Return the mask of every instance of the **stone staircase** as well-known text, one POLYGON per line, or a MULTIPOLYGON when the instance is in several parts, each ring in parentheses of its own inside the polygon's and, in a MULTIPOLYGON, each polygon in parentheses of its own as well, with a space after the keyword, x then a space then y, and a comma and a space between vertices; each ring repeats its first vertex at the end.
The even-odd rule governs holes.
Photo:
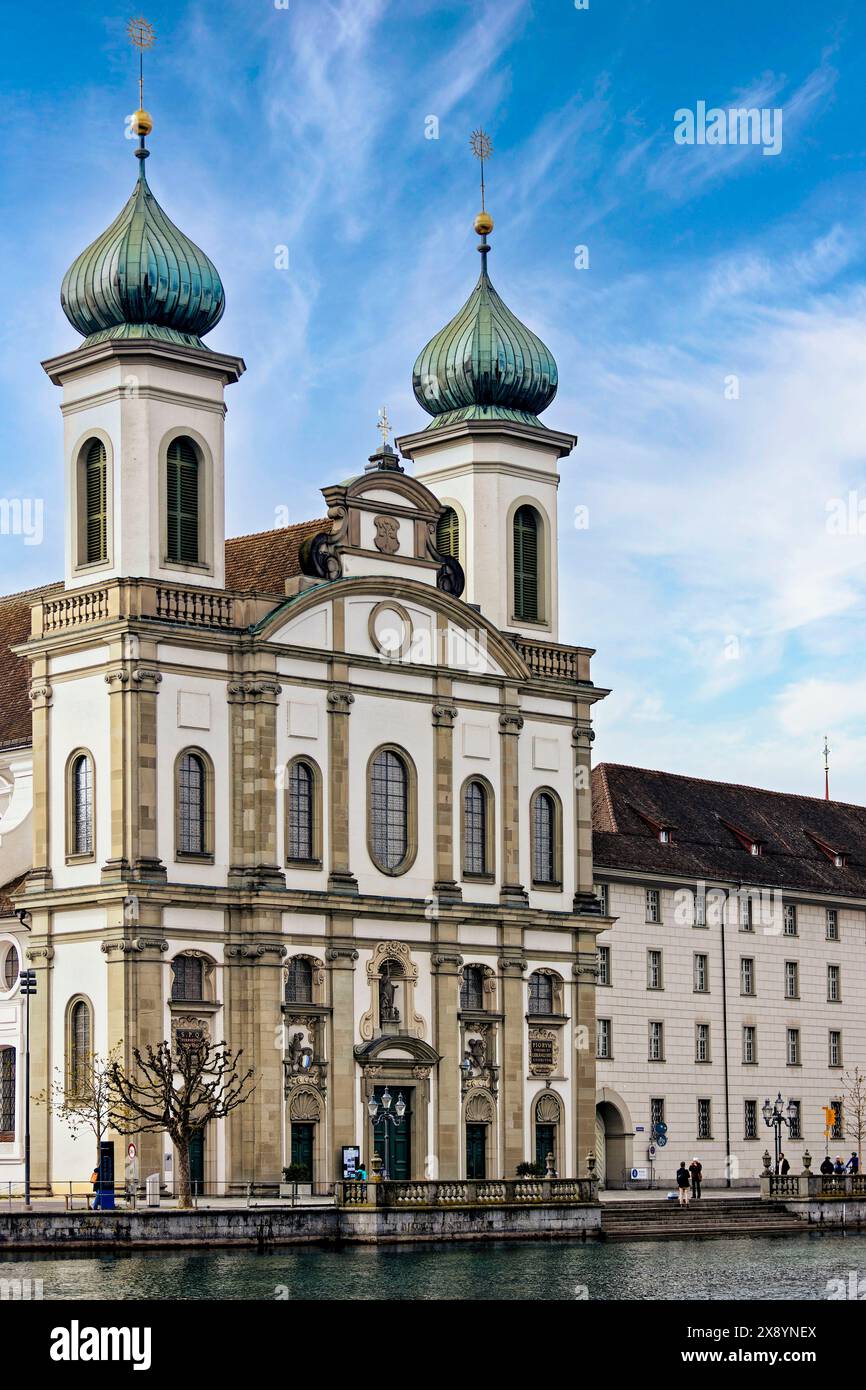
POLYGON ((806 1233, 810 1227, 778 1202, 763 1201, 757 1197, 727 1198, 706 1197, 690 1203, 684 1210, 678 1203, 665 1200, 612 1200, 601 1203, 601 1235, 603 1239, 618 1240, 676 1238, 700 1236, 726 1236, 806 1233))

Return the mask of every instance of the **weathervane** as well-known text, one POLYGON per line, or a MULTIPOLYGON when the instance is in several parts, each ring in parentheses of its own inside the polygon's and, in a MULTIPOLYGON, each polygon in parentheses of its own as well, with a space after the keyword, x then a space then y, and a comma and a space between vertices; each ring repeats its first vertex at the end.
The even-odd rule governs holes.
POLYGON ((387 407, 383 406, 379 411, 377 428, 382 435, 383 442, 382 446, 383 450, 388 449, 388 436, 392 429, 387 413, 387 407))
POLYGON ((144 145, 144 140, 153 128, 153 121, 143 105, 143 51, 153 46, 156 37, 153 25, 141 16, 129 20, 127 28, 130 43, 139 50, 139 108, 133 115, 131 122, 132 133, 140 137, 140 148, 135 153, 141 158, 148 157, 144 145))
POLYGON ((473 153, 480 163, 481 169, 481 196, 482 208, 474 223, 475 230, 483 239, 478 249, 484 254, 486 263, 486 253, 489 248, 486 241, 487 236, 494 226, 493 219, 486 210, 485 201, 485 191, 484 162, 492 157, 493 149, 493 144, 491 139, 483 129, 479 128, 471 133, 470 144, 473 153))
POLYGON ((829 801, 829 756, 830 750, 827 735, 825 736, 823 751, 825 776, 825 799, 829 801))

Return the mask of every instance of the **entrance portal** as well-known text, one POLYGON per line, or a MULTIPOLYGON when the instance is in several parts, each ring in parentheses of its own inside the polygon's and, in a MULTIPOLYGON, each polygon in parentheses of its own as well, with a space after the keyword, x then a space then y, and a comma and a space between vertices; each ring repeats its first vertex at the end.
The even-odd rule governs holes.
POLYGON ((596 1104, 596 1169, 601 1187, 621 1188, 626 1185, 631 1167, 633 1140, 630 1124, 626 1121, 620 1108, 610 1100, 603 1100, 596 1104))
POLYGON ((487 1125, 479 1123, 466 1123, 466 1175, 468 1179, 486 1179, 486 1135, 487 1125))
POLYGON ((314 1123, 292 1121, 291 1126, 291 1164, 302 1170, 303 1175, 299 1180, 312 1183, 313 1179, 313 1161, 314 1123))
POLYGON ((392 1096, 390 1114, 393 1118, 378 1121, 375 1127, 375 1151, 383 1161, 383 1177, 396 1181, 408 1181, 411 1176, 411 1129, 414 1088, 375 1086, 373 1093, 378 1101, 387 1089, 392 1096), (401 1094, 406 1106, 403 1117, 398 1123, 394 1123, 397 1119, 395 1105, 401 1094))

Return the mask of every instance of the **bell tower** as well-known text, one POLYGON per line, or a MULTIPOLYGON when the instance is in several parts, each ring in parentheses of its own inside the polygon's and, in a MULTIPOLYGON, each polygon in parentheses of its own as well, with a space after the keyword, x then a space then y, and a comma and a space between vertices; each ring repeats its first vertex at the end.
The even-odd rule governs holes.
MULTIPOLYGON (((226 302, 219 274, 207 255, 170 221, 150 190, 145 171, 152 120, 144 107, 140 74, 139 108, 131 119, 139 174, 129 199, 117 218, 68 268, 60 292, 65 315, 84 340, 76 349, 42 363, 46 373, 63 391, 66 519, 65 587, 76 588, 119 577, 148 578, 187 585, 224 586, 224 389, 246 369, 241 358, 212 352, 201 339, 221 319, 226 302)), ((132 41, 141 49, 150 45, 142 20, 132 41)))
POLYGON ((479 605, 483 614, 499 628, 553 641, 558 637, 557 534, 558 461, 573 450, 577 437, 547 429, 538 417, 557 393, 557 367, 550 350, 509 309, 494 288, 488 274, 489 237, 494 222, 484 205, 484 163, 493 149, 484 131, 473 133, 472 148, 481 161, 482 208, 473 225, 480 238, 481 272, 470 297, 451 321, 420 352, 413 371, 413 390, 419 403, 433 418, 426 428, 397 440, 401 453, 415 463, 415 475, 450 509, 440 524, 438 549, 457 555, 466 573, 466 601, 479 605))

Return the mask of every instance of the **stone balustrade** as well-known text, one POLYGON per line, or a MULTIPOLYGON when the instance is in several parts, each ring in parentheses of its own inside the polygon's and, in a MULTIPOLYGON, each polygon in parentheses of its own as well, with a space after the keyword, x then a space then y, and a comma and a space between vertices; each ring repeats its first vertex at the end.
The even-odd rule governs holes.
POLYGON ((798 1174, 779 1175, 765 1172, 761 1177, 761 1197, 766 1200, 795 1199, 828 1200, 846 1200, 866 1198, 866 1174, 844 1175, 814 1173, 808 1170, 798 1174))
POLYGON ((512 1205, 524 1206, 593 1204, 597 1199, 597 1180, 593 1178, 529 1179, 507 1180, 464 1179, 460 1180, 379 1181, 343 1180, 336 1184, 336 1203, 341 1206, 370 1206, 396 1208, 451 1208, 459 1206, 489 1206, 512 1205))

